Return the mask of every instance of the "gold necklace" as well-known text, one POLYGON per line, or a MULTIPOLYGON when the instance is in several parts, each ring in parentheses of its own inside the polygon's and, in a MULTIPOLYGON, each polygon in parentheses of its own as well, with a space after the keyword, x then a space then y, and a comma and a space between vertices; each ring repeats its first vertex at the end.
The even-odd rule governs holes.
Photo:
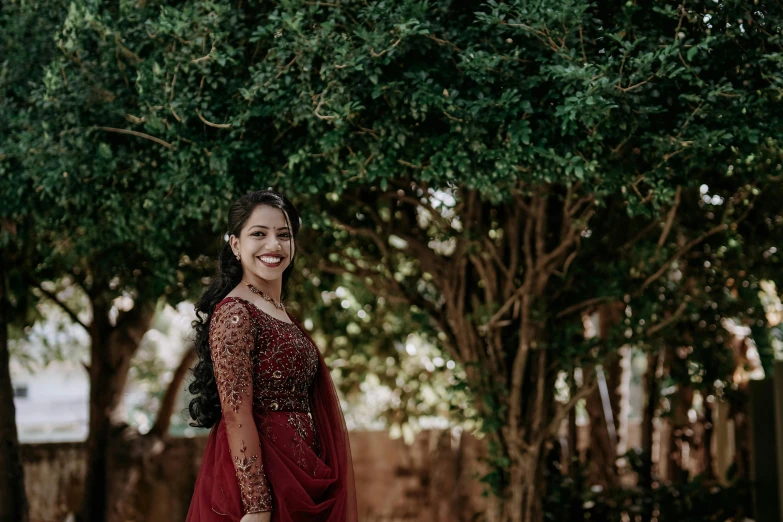
POLYGON ((271 297, 266 294, 255 287, 251 284, 243 280, 241 281, 254 293, 261 296, 264 299, 270 302, 277 308, 281 310, 285 310, 285 306, 282 301, 278 301, 271 297))

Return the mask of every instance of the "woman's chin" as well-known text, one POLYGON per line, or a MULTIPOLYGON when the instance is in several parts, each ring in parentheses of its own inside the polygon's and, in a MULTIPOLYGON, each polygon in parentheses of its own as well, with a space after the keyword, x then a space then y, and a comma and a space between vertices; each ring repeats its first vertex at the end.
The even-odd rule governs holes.
POLYGON ((252 274, 266 281, 273 281, 282 278, 285 267, 281 265, 281 267, 277 268, 268 268, 263 266, 259 267, 253 267, 252 274))

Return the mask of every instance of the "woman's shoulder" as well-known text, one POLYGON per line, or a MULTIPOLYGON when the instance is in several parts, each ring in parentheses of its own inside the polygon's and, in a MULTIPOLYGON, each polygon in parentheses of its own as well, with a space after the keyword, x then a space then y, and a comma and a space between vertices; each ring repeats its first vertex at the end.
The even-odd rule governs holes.
POLYGON ((234 319, 234 323, 237 323, 239 320, 250 319, 254 316, 250 311, 249 303, 244 299, 234 296, 227 296, 216 304, 213 313, 212 320, 213 322, 222 318, 230 317, 234 319))

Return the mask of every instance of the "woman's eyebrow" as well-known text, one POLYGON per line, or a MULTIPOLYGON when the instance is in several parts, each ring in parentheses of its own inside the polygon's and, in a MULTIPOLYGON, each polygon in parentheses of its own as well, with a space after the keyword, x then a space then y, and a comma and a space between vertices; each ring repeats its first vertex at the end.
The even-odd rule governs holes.
MULTIPOLYGON (((269 229, 270 227, 262 225, 254 225, 250 227, 251 229, 257 227, 265 229, 269 229)), ((282 227, 280 227, 280 230, 288 230, 288 227, 286 226, 282 227)), ((278 227, 271 227, 272 229, 276 229, 278 227)))

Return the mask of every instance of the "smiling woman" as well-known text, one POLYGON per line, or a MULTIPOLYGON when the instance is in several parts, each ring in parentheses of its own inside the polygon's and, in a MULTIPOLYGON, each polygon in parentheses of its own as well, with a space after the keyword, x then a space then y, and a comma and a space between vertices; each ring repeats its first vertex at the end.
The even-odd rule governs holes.
MULTIPOLYGON (((289 216, 285 208, 280 208, 266 204, 259 204, 253 209, 239 235, 231 234, 228 243, 235 257, 241 264, 243 272, 242 283, 251 291, 271 303, 279 310, 286 310, 280 299, 283 284, 281 274, 285 273, 292 264, 295 254, 295 243, 292 237, 289 216)), ((242 288, 235 288, 229 295, 240 295, 244 293, 252 300, 252 295, 242 288)))
MULTIPOLYGON (((241 238, 232 234, 229 239, 229 243, 237 259, 241 261, 243 255, 251 263, 243 262, 243 268, 251 273, 246 276, 254 276, 260 285, 274 281, 280 281, 279 277, 274 277, 274 273, 258 271, 258 265, 255 260, 260 261, 262 267, 284 270, 288 267, 295 254, 295 247, 290 230, 288 216, 284 210, 268 205, 259 205, 254 209, 249 217, 241 238)), ((276 285, 276 293, 280 293, 280 286, 276 285)))
POLYGON ((272 190, 249 193, 233 204, 229 216, 229 236, 218 261, 217 274, 196 306, 197 319, 193 322, 199 356, 190 390, 195 396, 189 407, 195 426, 211 428, 186 522, 300 522, 315 520, 330 522, 357 521, 356 498, 350 449, 346 426, 328 368, 310 336, 286 310, 282 297, 294 264, 299 220, 298 212, 286 198, 272 190))

